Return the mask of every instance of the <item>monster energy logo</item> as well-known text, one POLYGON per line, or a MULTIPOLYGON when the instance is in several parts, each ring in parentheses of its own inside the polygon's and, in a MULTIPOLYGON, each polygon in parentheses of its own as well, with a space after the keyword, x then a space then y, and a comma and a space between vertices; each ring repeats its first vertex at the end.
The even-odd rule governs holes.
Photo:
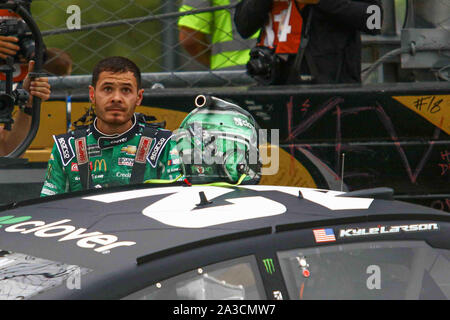
POLYGON ((31 220, 31 216, 17 217, 17 218, 13 216, 3 216, 1 217, 0 218, 0 228, 1 228, 3 224, 14 224, 29 220, 30 218, 31 220))
POLYGON ((261 261, 263 261, 263 262, 267 273, 271 274, 275 272, 275 268, 273 263, 273 259, 265 259, 261 261))

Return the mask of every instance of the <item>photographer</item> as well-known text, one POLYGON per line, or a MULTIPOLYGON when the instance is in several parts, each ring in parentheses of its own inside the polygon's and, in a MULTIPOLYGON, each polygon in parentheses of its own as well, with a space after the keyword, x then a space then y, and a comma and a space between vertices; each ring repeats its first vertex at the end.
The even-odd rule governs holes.
POLYGON ((250 62, 246 65, 248 72, 261 84, 337 83, 356 83, 361 82, 361 42, 360 32, 365 32, 371 34, 377 34, 381 31, 377 29, 370 30, 367 23, 371 15, 368 11, 369 6, 376 5, 382 11, 381 0, 242 0, 237 7, 234 18, 239 33, 245 38, 250 36, 258 30, 262 30, 257 48, 252 49, 250 62))
MULTIPOLYGON (((15 118, 14 123, 10 131, 6 130, 2 127, 0 127, 0 156, 4 156, 12 152, 25 138, 31 124, 31 117, 32 97, 34 96, 38 97, 43 101, 49 100, 51 92, 47 77, 36 78, 32 80, 27 76, 23 82, 23 88, 30 94, 28 102, 15 118)), ((34 67, 34 61, 31 60, 28 65, 28 70, 33 71, 34 67)))
MULTIPOLYGON (((50 94, 50 87, 47 77, 42 77, 31 80, 28 76, 28 72, 33 71, 34 67, 34 42, 22 20, 16 13, 3 9, 0 12, 0 64, 5 64, 7 58, 14 58, 14 65, 15 71, 13 75, 14 87, 18 87, 22 86, 30 95, 27 103, 25 103, 15 117, 11 130, 7 130, 3 127, 0 127, 0 156, 4 156, 10 153, 23 141, 27 134, 31 124, 31 118, 32 96, 38 97, 43 101, 49 100, 50 94)), ((47 62, 44 67, 48 71, 63 75, 70 73, 72 63, 70 58, 65 52, 58 56, 55 55, 61 51, 57 50, 46 50, 47 62)), ((6 78, 4 73, 0 73, 1 84, 0 87, 4 91, 6 87, 6 78)))
MULTIPOLYGON (((0 59, 5 60, 7 56, 11 56, 15 58, 15 65, 17 69, 14 79, 15 82, 23 81, 27 73, 27 67, 28 61, 32 59, 34 55, 34 42, 24 21, 15 13, 5 9, 0 9, 0 59)), ((72 71, 72 60, 69 54, 58 48, 44 48, 44 63, 43 68, 48 72, 57 76, 61 76, 70 75, 72 71)), ((5 80, 4 75, 0 73, 0 79, 5 80)))

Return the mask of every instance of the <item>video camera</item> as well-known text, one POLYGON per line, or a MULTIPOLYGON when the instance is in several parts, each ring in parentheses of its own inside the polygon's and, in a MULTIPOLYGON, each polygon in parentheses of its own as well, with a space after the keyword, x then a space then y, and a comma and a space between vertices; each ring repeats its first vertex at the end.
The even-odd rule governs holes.
MULTIPOLYGON (((1 88, 0 97, 0 124, 4 124, 4 129, 10 130, 13 122, 12 113, 15 105, 23 106, 28 100, 30 95, 23 89, 17 89, 13 83, 14 63, 21 56, 28 60, 31 58, 35 61, 34 72, 28 72, 31 79, 42 76, 43 57, 45 48, 41 33, 36 23, 31 16, 30 11, 31 0, 0 0, 0 9, 5 9, 14 13, 22 19, 5 19, 0 22, 0 35, 5 36, 14 36, 19 38, 19 44, 21 48, 17 56, 19 57, 8 57, 0 62, 0 72, 5 74, 4 88, 1 88)), ((41 100, 37 97, 33 97, 33 105, 31 113, 32 119, 30 130, 25 138, 19 146, 12 152, 5 157, 9 158, 16 158, 20 156, 32 142, 37 132, 39 125, 40 106, 41 100)))
POLYGON ((21 106, 27 103, 29 96, 28 92, 23 89, 14 89, 12 84, 13 80, 13 76, 12 75, 14 71, 13 63, 14 61, 12 57, 9 57, 4 65, 0 66, 0 71, 6 74, 5 92, 0 94, 0 123, 4 123, 4 130, 11 130, 11 126, 13 121, 11 114, 15 105, 21 106))
POLYGON ((12 19, 0 19, 0 36, 9 36, 18 38, 18 45, 20 49, 12 59, 1 60, 0 72, 6 74, 5 93, 0 95, 0 123, 4 123, 4 129, 10 130, 13 121, 10 115, 15 105, 23 105, 28 101, 29 95, 24 89, 13 89, 12 84, 12 79, 10 75, 15 71, 13 64, 22 62, 22 58, 28 61, 32 59, 35 53, 35 43, 31 32, 27 24, 21 19, 15 17, 12 19))
POLYGON ((0 36, 9 36, 19 38, 18 45, 20 49, 14 57, 16 62, 20 62, 20 55, 28 61, 34 56, 35 47, 35 43, 30 30, 27 24, 23 20, 15 19, 6 19, 4 20, 0 20, 0 36))

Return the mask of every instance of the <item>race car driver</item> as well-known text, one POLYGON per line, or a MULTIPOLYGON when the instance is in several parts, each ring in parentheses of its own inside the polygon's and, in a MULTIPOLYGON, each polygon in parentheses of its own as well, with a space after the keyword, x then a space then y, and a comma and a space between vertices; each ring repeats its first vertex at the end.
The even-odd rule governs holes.
POLYGON ((176 147, 171 139, 172 132, 145 124, 141 115, 134 112, 136 107, 141 104, 144 91, 141 87, 141 76, 139 68, 131 61, 123 57, 110 57, 102 60, 95 66, 92 77, 92 83, 89 87, 89 94, 96 116, 92 124, 86 129, 79 129, 65 134, 54 136, 55 142, 48 165, 47 174, 40 196, 47 196, 72 191, 142 182, 149 179, 164 179, 171 180, 177 178, 179 166, 176 153, 170 152, 171 146, 176 147))
POLYGON ((258 139, 255 121, 251 114, 237 105, 215 97, 197 96, 196 101, 197 108, 190 112, 183 121, 175 136, 178 152, 181 160, 181 164, 185 178, 192 184, 257 184, 261 177, 261 164, 258 149, 258 139))

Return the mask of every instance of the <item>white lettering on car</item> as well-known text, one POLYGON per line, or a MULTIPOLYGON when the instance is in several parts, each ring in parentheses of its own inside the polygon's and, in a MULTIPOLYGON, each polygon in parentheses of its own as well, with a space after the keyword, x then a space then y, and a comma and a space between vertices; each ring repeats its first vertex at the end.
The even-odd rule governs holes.
POLYGON ((287 211, 286 207, 282 204, 273 200, 258 196, 235 198, 226 200, 227 205, 200 208, 196 205, 200 200, 198 195, 200 191, 204 191, 208 198, 208 200, 212 200, 234 190, 230 189, 215 187, 195 187, 195 186, 182 191, 168 196, 150 205, 143 210, 143 214, 164 224, 178 227, 191 228, 199 228, 238 221, 278 215, 287 211), (178 204, 175 210, 170 210, 175 204, 178 204))
POLYGON ((76 228, 75 226, 64 224, 71 221, 70 219, 64 219, 62 220, 47 224, 43 221, 29 221, 16 224, 10 226, 5 229, 6 232, 26 234, 34 233, 34 236, 41 238, 62 237, 57 241, 66 241, 79 239, 76 243, 77 246, 81 248, 93 249, 97 252, 105 252, 110 249, 122 246, 131 246, 137 244, 132 241, 118 241, 118 236, 103 233, 98 231, 87 233, 83 233, 88 229, 82 228, 76 228), (32 226, 32 228, 24 228, 27 226, 32 226), (97 245, 101 245, 98 248, 97 245))
POLYGON ((394 233, 407 232, 428 231, 439 230, 439 225, 436 223, 427 223, 423 224, 413 224, 409 225, 389 226, 385 226, 370 228, 355 228, 341 229, 339 232, 339 237, 341 238, 359 236, 376 235, 381 234, 394 233))
MULTIPOLYGON (((82 199, 86 199, 108 203, 156 195, 171 194, 166 197, 152 204, 143 210, 143 214, 166 224, 180 227, 197 228, 220 224, 281 214, 286 212, 286 207, 280 203, 262 196, 245 197, 229 199, 226 205, 198 209, 196 205, 199 201, 198 192, 204 191, 209 201, 210 200, 234 190, 217 187, 206 187, 194 186, 193 188, 173 187, 127 191, 109 194, 90 196, 82 199)), ((326 193, 317 190, 304 188, 269 186, 239 186, 243 188, 258 191, 277 191, 297 197, 300 190, 304 198, 333 210, 367 209, 374 199, 368 198, 335 197, 344 192, 330 191, 326 193)))

